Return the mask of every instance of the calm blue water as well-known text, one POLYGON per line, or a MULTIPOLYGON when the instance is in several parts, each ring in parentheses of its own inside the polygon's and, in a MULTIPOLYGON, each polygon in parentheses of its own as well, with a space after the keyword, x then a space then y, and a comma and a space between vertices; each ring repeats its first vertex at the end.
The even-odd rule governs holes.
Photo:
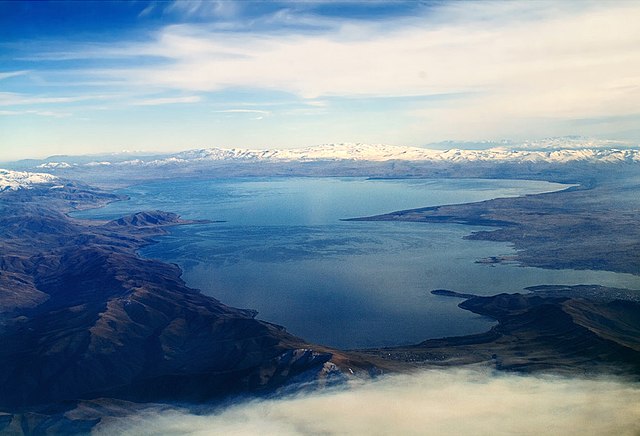
POLYGON ((104 219, 144 210, 159 209, 176 212, 189 219, 222 220, 226 222, 175 227, 156 244, 146 247, 141 255, 181 265, 186 283, 232 306, 257 309, 261 319, 286 326, 289 331, 310 341, 343 348, 366 347, 416 343, 428 338, 485 332, 493 321, 456 308, 460 300, 430 295, 430 290, 440 288, 489 295, 501 292, 515 292, 532 285, 593 283, 640 289, 640 277, 624 274, 570 270, 552 271, 508 265, 491 266, 474 262, 479 258, 513 254, 513 249, 506 244, 484 241, 467 241, 462 238, 479 227, 445 224, 374 222, 341 222, 342 218, 364 216, 405 209, 543 192, 561 189, 562 185, 536 181, 485 180, 369 180, 353 178, 252 178, 213 180, 171 180, 136 186, 121 191, 132 198, 128 201, 114 203, 104 208, 80 212, 77 216, 104 219))

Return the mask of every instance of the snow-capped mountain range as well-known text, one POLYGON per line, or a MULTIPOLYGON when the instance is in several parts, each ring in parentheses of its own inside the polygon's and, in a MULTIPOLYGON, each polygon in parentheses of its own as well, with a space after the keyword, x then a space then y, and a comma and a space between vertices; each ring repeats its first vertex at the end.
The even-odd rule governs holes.
POLYGON ((467 150, 456 148, 445 150, 375 144, 346 143, 336 144, 326 144, 307 148, 266 150, 231 148, 212 148, 196 149, 147 159, 142 158, 120 161, 102 160, 79 164, 75 164, 64 161, 46 162, 37 167, 44 169, 68 169, 74 166, 95 167, 104 167, 114 165, 122 167, 151 167, 183 165, 221 161, 287 162, 332 161, 362 161, 379 162, 396 160, 401 161, 457 163, 469 162, 558 163, 578 162, 633 163, 640 162, 640 148, 604 148, 611 142, 594 140, 579 142, 566 140, 562 142, 555 140, 545 142, 541 141, 518 144, 507 144, 487 149, 477 150, 467 150))
MULTIPOLYGON (((30 189, 37 185, 48 184, 55 185, 59 180, 59 178, 53 175, 44 173, 38 173, 15 171, 0 169, 0 192, 21 189, 30 189)), ((52 186, 54 189, 56 186, 52 186)))

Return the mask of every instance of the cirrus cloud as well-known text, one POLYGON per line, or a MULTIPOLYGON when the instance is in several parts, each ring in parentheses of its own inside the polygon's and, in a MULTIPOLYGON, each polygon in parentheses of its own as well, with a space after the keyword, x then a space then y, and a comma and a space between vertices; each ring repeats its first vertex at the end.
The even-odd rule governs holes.
POLYGON ((105 70, 94 73, 120 77, 137 84, 183 90, 211 91, 232 87, 279 89, 306 97, 363 95, 390 96, 471 92, 482 95, 518 94, 527 99, 518 105, 522 109, 534 103, 531 113, 547 112, 549 95, 554 95, 563 112, 598 110, 599 104, 619 101, 628 111, 640 94, 640 54, 636 48, 640 45, 640 30, 635 22, 640 15, 640 6, 633 3, 618 3, 606 8, 591 4, 552 8, 550 3, 536 2, 534 7, 530 4, 494 3, 457 3, 446 5, 431 16, 380 23, 341 21, 330 30, 322 32, 213 32, 205 25, 171 25, 158 32, 153 42, 123 47, 123 52, 161 56, 170 62, 162 68, 148 67, 105 70))
MULTIPOLYGON (((195 142, 253 147, 258 143, 289 147, 330 142, 363 142, 420 145, 443 140, 523 140, 554 136, 577 135, 640 142, 640 25, 640 3, 624 1, 539 2, 454 1, 425 3, 397 2, 399 13, 385 14, 366 3, 355 8, 368 13, 357 17, 350 2, 285 2, 250 10, 241 2, 196 2, 156 3, 136 19, 142 24, 118 35, 99 33, 71 41, 45 37, 27 45, 14 41, 7 45, 16 60, 3 74, 30 71, 1 82, 7 85, 0 95, 0 106, 24 105, 23 110, 59 110, 73 104, 75 113, 94 112, 83 139, 71 124, 56 124, 70 150, 89 146, 86 139, 98 137, 90 129, 110 132, 100 138, 106 143, 176 150, 195 142), (272 108, 268 123, 251 123, 251 117, 235 116, 221 123, 214 111, 229 108, 272 108), (151 113, 166 120, 164 135, 148 134, 151 113), (99 108, 85 96, 108 95, 99 108), (189 120, 193 127, 187 130, 176 120, 189 120), (114 122, 128 129, 109 129, 114 122)), ((50 146, 50 127, 43 125, 28 132, 16 122, 7 127, 17 149, 50 146)))
POLYGON ((326 98, 434 97, 436 103, 407 103, 404 113, 414 124, 405 130, 428 135, 431 140, 508 136, 518 132, 528 134, 545 129, 545 135, 573 133, 564 125, 556 132, 553 127, 559 123, 590 119, 596 124, 605 117, 640 117, 640 26, 640 4, 627 2, 587 3, 555 3, 451 2, 432 9, 424 16, 373 21, 314 19, 313 30, 290 29, 246 32, 227 32, 205 24, 170 25, 158 31, 150 41, 110 48, 107 54, 112 57, 114 51, 163 59, 160 66, 150 65, 91 70, 85 73, 94 80, 105 80, 124 87, 182 92, 219 92, 229 89, 248 89, 286 93, 307 100, 326 98))
POLYGON ((200 96, 182 96, 180 97, 166 97, 146 99, 135 101, 132 104, 136 106, 153 106, 171 104, 198 103, 202 100, 200 96))

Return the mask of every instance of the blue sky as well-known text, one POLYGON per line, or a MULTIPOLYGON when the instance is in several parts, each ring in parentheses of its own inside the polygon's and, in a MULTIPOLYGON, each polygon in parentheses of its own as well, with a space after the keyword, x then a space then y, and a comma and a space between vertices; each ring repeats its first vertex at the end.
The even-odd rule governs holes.
POLYGON ((446 140, 487 140, 536 138, 574 134, 640 142, 640 2, 598 2, 374 1, 332 1, 202 1, 54 2, 0 1, 0 161, 57 154, 80 154, 127 150, 168 151, 200 147, 283 148, 333 142, 360 142, 419 145, 446 140))

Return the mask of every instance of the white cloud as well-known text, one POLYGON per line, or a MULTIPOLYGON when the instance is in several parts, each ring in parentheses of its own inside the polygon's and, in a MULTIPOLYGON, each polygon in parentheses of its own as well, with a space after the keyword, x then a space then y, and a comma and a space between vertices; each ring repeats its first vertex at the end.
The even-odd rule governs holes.
POLYGON ((183 18, 209 18, 213 17, 222 18, 233 18, 238 12, 240 3, 226 0, 188 0, 190 1, 177 0, 169 4, 164 10, 165 13, 171 14, 175 14, 183 18))
POLYGON ((0 110, 0 116, 12 116, 31 115, 35 115, 48 117, 61 118, 67 117, 72 115, 71 113, 65 112, 52 111, 34 110, 24 110, 20 111, 8 110, 0 110))
POLYGON ((28 74, 31 71, 27 70, 21 70, 19 71, 0 72, 0 80, 6 79, 8 78, 15 77, 28 74))
POLYGON ((138 17, 145 17, 149 15, 156 10, 156 5, 155 3, 151 3, 142 10, 138 15, 138 17))
MULTIPOLYGON (((242 3, 196 1, 156 5, 174 16, 195 17, 198 24, 169 25, 134 41, 48 44, 30 59, 66 59, 85 60, 87 69, 72 67, 38 73, 57 86, 83 86, 106 93, 117 90, 123 103, 131 102, 135 105, 163 105, 173 103, 198 103, 194 97, 143 99, 149 95, 184 95, 220 92, 211 102, 220 102, 225 107, 242 107, 254 94, 266 99, 294 102, 296 107, 317 105, 322 111, 291 109, 286 115, 322 114, 326 129, 309 124, 312 117, 281 117, 267 134, 273 135, 293 129, 304 134, 296 140, 315 143, 346 140, 417 144, 448 139, 464 140, 538 137, 579 134, 638 140, 640 111, 640 2, 509 2, 475 1, 445 2, 425 8, 422 16, 366 20, 332 19, 313 14, 313 9, 297 3, 269 15, 243 20, 242 3), (350 112, 349 97, 371 99, 350 112), (387 100, 378 97, 408 97, 400 103, 386 105, 387 100), (233 103, 221 101, 240 90, 233 103), (358 123, 348 122, 344 115, 351 113, 358 123)), ((0 105, 60 103, 71 102, 65 97, 37 96, 12 96, 0 93, 0 105)), ((269 140, 283 144, 293 135, 284 133, 269 140)), ((224 141, 232 140, 230 132, 224 141)))
POLYGON ((331 96, 397 96, 459 94, 458 98, 438 107, 427 107, 413 113, 423 119, 432 119, 434 124, 457 126, 470 118, 478 124, 499 122, 504 119, 539 118, 573 118, 623 115, 636 112, 640 106, 640 35, 640 4, 627 2, 615 3, 568 3, 558 6, 554 3, 454 2, 433 11, 431 16, 380 23, 342 22, 330 32, 274 32, 265 34, 210 31, 206 26, 186 25, 168 26, 158 34, 155 42, 121 48, 119 52, 164 56, 169 64, 161 68, 149 67, 100 71, 101 75, 124 80, 136 86, 186 91, 214 91, 235 87, 284 91, 308 98, 331 96))
POLYGON ((185 96, 181 97, 170 97, 162 98, 146 99, 133 102, 132 104, 138 106, 154 106, 159 105, 174 104, 195 103, 199 102, 203 99, 199 96, 185 96))
POLYGON ((217 110, 213 112, 220 113, 241 113, 258 114, 267 115, 271 113, 268 111, 263 110, 245 109, 228 109, 226 110, 217 110))
MULTIPOLYGON (((338 32, 315 35, 277 34, 271 35, 210 33, 205 28, 194 26, 170 26, 160 33, 155 45, 145 49, 175 60, 173 65, 162 69, 129 70, 133 78, 142 73, 150 83, 183 89, 213 90, 234 85, 281 89, 307 96, 322 95, 409 95, 467 91, 496 91, 533 88, 556 89, 571 85, 570 89, 588 90, 585 85, 595 85, 598 90, 637 89, 640 58, 636 48, 640 42, 640 30, 629 17, 640 17, 640 6, 625 4, 615 8, 571 11, 537 20, 525 20, 517 14, 506 22, 475 20, 463 11, 443 24, 415 23, 399 26, 390 24, 388 30, 366 24, 345 24, 338 32), (620 66, 632 67, 621 72, 620 66)), ((482 7, 498 16, 504 5, 492 3, 482 7)), ((566 97, 576 97, 565 91, 566 97)))
POLYGON ((635 383, 618 380, 523 376, 464 370, 428 371, 411 375, 389 376, 378 381, 359 384, 349 389, 342 389, 279 399, 242 403, 212 414, 191 414, 184 409, 152 410, 127 418, 113 421, 104 420, 95 433, 128 435, 151 434, 176 435, 185 434, 198 435, 221 434, 244 435, 308 435, 312 434, 335 435, 433 435, 456 434, 495 435, 601 435, 605 434, 634 435, 640 433, 640 387, 635 383))
POLYGON ((106 96, 98 95, 67 96, 61 97, 30 96, 22 94, 6 92, 0 92, 0 106, 26 105, 43 104, 49 104, 72 103, 91 100, 103 100, 108 98, 106 96))

